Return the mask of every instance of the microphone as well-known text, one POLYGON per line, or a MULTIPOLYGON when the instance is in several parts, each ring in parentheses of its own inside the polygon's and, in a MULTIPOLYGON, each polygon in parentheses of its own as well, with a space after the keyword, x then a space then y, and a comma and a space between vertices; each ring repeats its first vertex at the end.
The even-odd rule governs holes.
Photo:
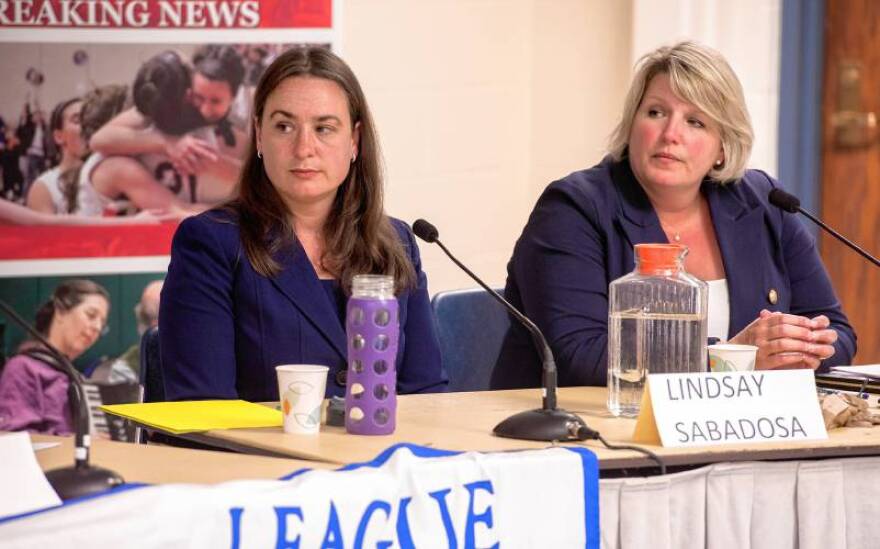
POLYGON ((856 244, 845 237, 841 234, 807 211, 801 208, 799 199, 795 196, 779 188, 774 188, 769 193, 768 198, 770 203, 785 211, 792 213, 801 213, 844 244, 864 257, 876 266, 880 267, 880 260, 873 256, 856 244))
POLYGON ((552 352, 544 336, 536 325, 452 255, 439 239, 439 233, 436 227, 424 219, 419 219, 414 222, 412 228, 417 237, 429 243, 436 243, 452 261, 483 288, 529 331, 542 357, 543 366, 542 370, 543 404, 542 408, 518 413, 506 419, 497 425, 493 431, 495 435, 508 438, 545 441, 573 441, 599 438, 597 432, 589 428, 581 418, 556 406, 557 371, 552 352))
POLYGON ((16 324, 32 336, 44 346, 47 352, 61 366, 60 370, 70 379, 68 395, 75 431, 75 459, 74 466, 54 469, 46 473, 47 480, 62 500, 66 500, 96 493, 123 484, 124 480, 115 472, 89 464, 90 444, 90 431, 89 412, 80 374, 65 355, 48 342, 46 338, 22 318, 4 301, 0 300, 0 309, 16 324))

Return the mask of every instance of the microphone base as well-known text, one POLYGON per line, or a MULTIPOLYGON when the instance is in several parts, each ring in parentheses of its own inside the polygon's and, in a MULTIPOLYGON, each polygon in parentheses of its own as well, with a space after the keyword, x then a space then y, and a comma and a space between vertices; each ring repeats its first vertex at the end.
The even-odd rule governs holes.
POLYGON ((67 500, 98 493, 123 484, 123 478, 113 471, 99 467, 89 465, 78 467, 69 467, 54 469, 46 473, 46 478, 62 500, 67 500))
POLYGON ((561 409, 536 409, 518 413, 502 421, 494 428, 493 433, 498 437, 540 441, 573 441, 582 440, 581 429, 589 429, 584 421, 579 416, 561 409))

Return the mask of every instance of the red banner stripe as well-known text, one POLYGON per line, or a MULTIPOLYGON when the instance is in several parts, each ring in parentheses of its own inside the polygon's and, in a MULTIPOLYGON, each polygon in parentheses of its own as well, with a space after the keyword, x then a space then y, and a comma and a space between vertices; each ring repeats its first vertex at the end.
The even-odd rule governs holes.
POLYGON ((176 222, 146 225, 88 226, 0 226, 0 260, 89 258, 170 255, 172 237, 177 227, 176 222))

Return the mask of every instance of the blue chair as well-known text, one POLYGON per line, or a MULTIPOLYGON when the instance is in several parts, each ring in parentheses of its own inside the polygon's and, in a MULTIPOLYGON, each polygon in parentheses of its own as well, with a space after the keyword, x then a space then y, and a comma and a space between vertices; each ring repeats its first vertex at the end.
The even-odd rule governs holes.
POLYGON ((444 365, 449 377, 449 392, 488 390, 491 375, 509 325, 508 314, 502 305, 481 288, 438 292, 431 301, 444 365))
POLYGON ((149 329, 142 335, 140 347, 140 383, 144 389, 143 402, 162 402, 166 400, 165 396, 161 366, 159 339, 159 330, 157 326, 149 329))

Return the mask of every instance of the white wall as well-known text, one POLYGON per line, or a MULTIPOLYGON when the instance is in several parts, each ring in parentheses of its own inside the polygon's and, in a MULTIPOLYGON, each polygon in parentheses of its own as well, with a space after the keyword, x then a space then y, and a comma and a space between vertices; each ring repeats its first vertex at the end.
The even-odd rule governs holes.
MULTIPOLYGON (((538 194, 551 180, 596 163, 603 154, 605 140, 613 127, 629 74, 630 1, 576 0, 345 0, 342 52, 360 78, 377 120, 387 165, 387 211, 409 222, 422 216, 437 224, 444 242, 469 266, 493 285, 503 285, 507 260, 538 194)), ((475 285, 434 247, 422 244, 424 268, 428 272, 431 292, 475 285)))

